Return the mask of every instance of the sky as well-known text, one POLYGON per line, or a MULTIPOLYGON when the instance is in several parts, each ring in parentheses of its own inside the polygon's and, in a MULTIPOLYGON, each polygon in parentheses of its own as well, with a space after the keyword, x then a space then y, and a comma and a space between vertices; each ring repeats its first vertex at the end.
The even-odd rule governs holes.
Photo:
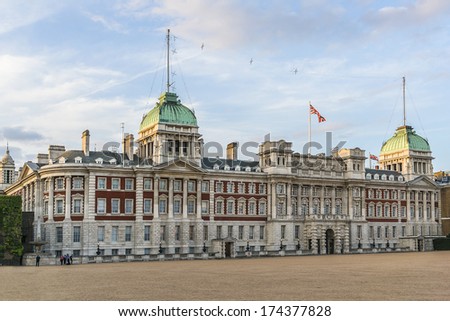
MULTIPOLYGON (((47 153, 48 145, 63 145, 69 150, 81 150, 81 132, 90 129, 92 149, 101 150, 107 142, 121 142, 123 122, 125 132, 138 136, 139 125, 144 114, 151 110, 165 87, 166 32, 171 29, 171 90, 177 93, 183 104, 194 110, 204 142, 216 142, 225 147, 228 142, 262 142, 268 133, 273 141, 281 139, 292 142, 294 151, 301 152, 308 141, 309 102, 327 119, 320 124, 313 116, 311 124, 313 141, 326 145, 326 132, 332 132, 333 146, 343 141, 345 148, 358 147, 378 156, 382 145, 403 123, 402 77, 406 78, 406 120, 418 134, 428 139, 434 156, 434 170, 450 170, 449 128, 450 74, 450 2, 439 0, 410 0, 388 1, 357 0, 337 1, 313 0, 249 0, 179 0, 175 1, 47 0, 0 0, 0 154, 4 153, 7 142, 17 167, 30 160, 35 162, 37 153, 47 153)), ((313 150, 313 154, 325 152, 325 148, 313 150)))

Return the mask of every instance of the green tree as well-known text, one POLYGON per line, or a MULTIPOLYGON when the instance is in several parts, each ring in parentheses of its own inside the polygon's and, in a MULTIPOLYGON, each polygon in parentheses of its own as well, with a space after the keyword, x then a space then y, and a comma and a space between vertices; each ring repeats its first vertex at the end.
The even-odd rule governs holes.
POLYGON ((23 254, 22 235, 22 223, 21 196, 0 196, 0 251, 5 255, 21 256, 23 254))

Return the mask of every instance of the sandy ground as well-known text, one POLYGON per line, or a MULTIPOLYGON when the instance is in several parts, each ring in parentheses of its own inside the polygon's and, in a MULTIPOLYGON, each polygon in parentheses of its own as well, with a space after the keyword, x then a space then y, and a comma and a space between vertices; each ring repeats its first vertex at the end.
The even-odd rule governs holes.
POLYGON ((188 300, 287 300, 450 300, 450 250, 440 252, 343 255, 214 260, 90 264, 65 266, 18 267, 0 267, 0 300, 73 300, 77 301, 90 300, 132 300, 136 301, 165 300, 183 301, 188 300))

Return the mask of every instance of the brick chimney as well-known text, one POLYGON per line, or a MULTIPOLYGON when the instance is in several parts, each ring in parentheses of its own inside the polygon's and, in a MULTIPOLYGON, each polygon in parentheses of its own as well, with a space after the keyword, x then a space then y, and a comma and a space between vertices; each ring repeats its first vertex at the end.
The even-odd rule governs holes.
POLYGON ((90 135, 89 130, 85 130, 82 134, 82 150, 85 156, 89 156, 90 144, 90 135))
POLYGON ((238 148, 238 143, 236 142, 232 142, 227 145, 227 153, 226 158, 229 160, 237 160, 238 148))

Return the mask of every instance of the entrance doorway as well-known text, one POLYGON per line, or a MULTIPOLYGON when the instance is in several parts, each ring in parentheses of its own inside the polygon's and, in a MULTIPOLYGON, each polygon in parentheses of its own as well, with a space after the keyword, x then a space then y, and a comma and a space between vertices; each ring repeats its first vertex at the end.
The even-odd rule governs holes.
POLYGON ((332 229, 328 229, 326 232, 326 254, 334 254, 334 232, 332 229))
POLYGON ((233 242, 225 242, 225 257, 228 258, 232 257, 232 248, 233 242))

